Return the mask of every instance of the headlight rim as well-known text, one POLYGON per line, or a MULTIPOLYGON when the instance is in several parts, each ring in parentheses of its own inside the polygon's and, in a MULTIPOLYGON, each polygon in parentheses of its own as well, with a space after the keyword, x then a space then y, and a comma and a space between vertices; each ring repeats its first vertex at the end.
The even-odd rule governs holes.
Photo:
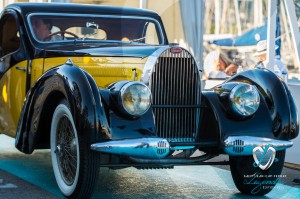
POLYGON ((260 104, 260 98, 261 98, 258 90, 256 86, 251 84, 245 83, 240 83, 233 87, 234 88, 230 91, 229 95, 230 105, 231 109, 236 115, 244 117, 250 117, 256 113, 259 108, 260 104), (242 111, 237 108, 237 106, 235 106, 234 97, 234 96, 238 90, 242 87, 246 87, 245 86, 251 87, 253 88, 255 93, 258 98, 258 105, 255 111, 254 111, 250 114, 245 115, 242 111))

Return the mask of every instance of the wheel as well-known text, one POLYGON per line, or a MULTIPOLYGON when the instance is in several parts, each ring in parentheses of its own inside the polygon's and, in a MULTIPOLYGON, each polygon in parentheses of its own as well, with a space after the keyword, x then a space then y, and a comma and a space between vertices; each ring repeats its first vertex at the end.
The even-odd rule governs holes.
POLYGON ((52 165, 57 184, 62 193, 69 198, 88 198, 92 195, 98 173, 98 164, 95 152, 91 151, 90 148, 87 135, 81 134, 83 135, 78 134, 73 117, 70 111, 69 105, 67 101, 63 100, 59 104, 54 111, 51 124, 50 143, 52 165))
POLYGON ((276 151, 275 161, 273 163, 267 170, 263 170, 258 167, 254 165, 254 160, 253 156, 230 156, 229 160, 230 162, 230 168, 232 177, 237 188, 240 192, 249 195, 255 195, 259 196, 264 195, 270 192, 275 186, 281 174, 283 168, 285 155, 285 150, 276 151))

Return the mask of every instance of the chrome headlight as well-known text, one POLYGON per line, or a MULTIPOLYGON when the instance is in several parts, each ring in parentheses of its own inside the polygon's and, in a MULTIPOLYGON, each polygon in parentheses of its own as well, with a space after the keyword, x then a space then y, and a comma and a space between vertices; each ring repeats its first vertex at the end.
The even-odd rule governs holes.
POLYGON ((120 91, 121 100, 123 107, 127 113, 133 116, 140 116, 147 112, 151 104, 151 92, 149 88, 147 86, 140 82, 129 82, 122 87, 120 91))
POLYGON ((260 102, 260 97, 258 92, 255 86, 249 84, 241 83, 236 86, 231 90, 230 95, 230 99, 234 112, 242 116, 249 116, 255 113, 257 110, 259 106, 260 102))

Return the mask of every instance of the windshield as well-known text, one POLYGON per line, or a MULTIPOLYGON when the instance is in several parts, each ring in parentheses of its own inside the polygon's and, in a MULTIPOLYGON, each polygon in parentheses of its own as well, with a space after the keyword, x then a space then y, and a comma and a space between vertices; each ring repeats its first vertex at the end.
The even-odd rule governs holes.
POLYGON ((159 24, 155 19, 141 17, 111 16, 98 16, 70 15, 44 14, 31 14, 28 18, 30 28, 34 39, 39 42, 52 42, 82 41, 105 42, 139 43, 140 44, 158 45, 164 43, 159 24))

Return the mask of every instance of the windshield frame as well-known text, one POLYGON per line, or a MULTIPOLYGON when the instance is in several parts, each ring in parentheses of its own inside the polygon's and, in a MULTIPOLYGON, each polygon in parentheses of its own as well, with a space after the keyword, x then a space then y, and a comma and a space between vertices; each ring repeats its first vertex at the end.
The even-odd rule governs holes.
MULTIPOLYGON (((163 30, 162 24, 156 19, 151 17, 126 15, 104 15, 98 14, 100 15, 92 14, 83 14, 77 13, 79 14, 63 13, 51 13, 35 12, 28 15, 27 14, 26 20, 29 31, 29 34, 35 43, 42 44, 64 43, 69 43, 71 42, 76 43, 87 42, 90 40, 83 40, 79 39, 69 40, 47 41, 42 41, 37 38, 34 33, 33 28, 31 24, 31 17, 38 16, 69 17, 88 18, 86 19, 99 18, 111 18, 128 19, 132 19, 136 20, 139 19, 143 20, 147 20, 151 22, 155 25, 157 34, 158 40, 159 43, 157 45, 162 45, 166 44, 167 40, 163 30)), ((93 40, 93 42, 106 43, 104 42, 111 43, 115 42, 118 43, 123 43, 127 45, 131 43, 135 44, 138 42, 130 41, 132 42, 117 40, 93 40)), ((142 45, 154 45, 156 44, 149 44, 145 43, 142 45)))

